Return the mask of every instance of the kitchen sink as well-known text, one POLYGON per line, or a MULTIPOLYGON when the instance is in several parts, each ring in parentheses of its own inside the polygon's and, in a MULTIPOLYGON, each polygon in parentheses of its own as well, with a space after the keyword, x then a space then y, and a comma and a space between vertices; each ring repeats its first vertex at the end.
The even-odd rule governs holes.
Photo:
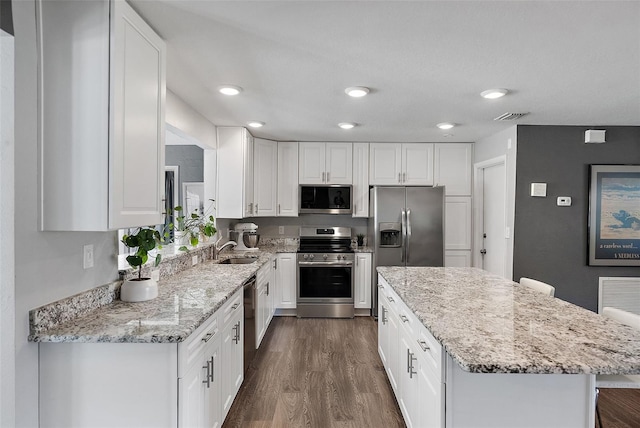
POLYGON ((256 257, 234 257, 236 258, 232 258, 226 259, 221 261, 220 264, 247 264, 252 263, 258 260, 258 258, 256 257))

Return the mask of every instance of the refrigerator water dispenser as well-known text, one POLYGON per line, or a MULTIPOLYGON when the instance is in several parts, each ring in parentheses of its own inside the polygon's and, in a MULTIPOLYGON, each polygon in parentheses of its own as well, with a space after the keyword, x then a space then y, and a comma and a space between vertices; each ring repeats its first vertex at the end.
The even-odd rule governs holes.
POLYGON ((380 222, 379 226, 380 234, 380 247, 393 248, 400 247, 402 243, 401 238, 401 223, 380 222))

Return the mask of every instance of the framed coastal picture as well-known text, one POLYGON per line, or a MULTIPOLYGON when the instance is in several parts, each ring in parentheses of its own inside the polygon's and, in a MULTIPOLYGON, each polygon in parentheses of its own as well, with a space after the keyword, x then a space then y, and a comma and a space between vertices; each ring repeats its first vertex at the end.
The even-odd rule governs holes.
POLYGON ((612 266, 640 266, 640 165, 590 165, 590 182, 589 239, 589 265, 612 266))

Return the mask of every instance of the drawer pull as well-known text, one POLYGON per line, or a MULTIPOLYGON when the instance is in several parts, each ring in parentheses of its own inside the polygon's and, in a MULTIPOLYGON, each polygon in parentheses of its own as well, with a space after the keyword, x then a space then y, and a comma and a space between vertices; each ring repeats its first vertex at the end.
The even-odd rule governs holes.
POLYGON ((394 302, 396 301, 392 298, 394 297, 389 296, 388 298, 389 302, 394 302))
POLYGON ((232 310, 234 310, 238 308, 240 304, 239 303, 235 303, 232 307, 232 310))
POLYGON ((426 352, 430 349, 426 342, 427 341, 421 340, 417 340, 417 342, 423 351, 426 352))
POLYGON ((381 284, 378 284, 378 288, 382 289, 385 287, 381 284))
POLYGON ((410 320, 404 315, 401 315, 400 317, 402 321, 406 323, 407 322, 410 320))

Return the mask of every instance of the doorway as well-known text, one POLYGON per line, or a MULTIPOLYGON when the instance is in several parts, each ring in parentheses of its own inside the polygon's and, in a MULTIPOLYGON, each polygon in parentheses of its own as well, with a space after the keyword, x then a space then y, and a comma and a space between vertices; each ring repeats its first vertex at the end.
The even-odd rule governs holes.
POLYGON ((474 248, 473 265, 500 276, 507 278, 507 249, 506 240, 510 238, 510 230, 507 226, 506 219, 506 156, 501 156, 474 165, 474 170, 477 201, 477 208, 475 218, 475 226, 476 236, 474 248))

